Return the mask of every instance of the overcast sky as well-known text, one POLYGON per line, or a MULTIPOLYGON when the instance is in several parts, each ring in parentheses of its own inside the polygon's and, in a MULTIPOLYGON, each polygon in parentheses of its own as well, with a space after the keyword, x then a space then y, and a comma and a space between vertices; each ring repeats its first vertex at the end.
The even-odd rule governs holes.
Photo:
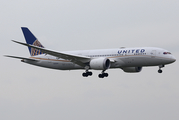
POLYGON ((179 120, 179 80, 178 76, 179 60, 179 0, 98 0, 32 0, 28 1, 16 0, 0 0, 0 56, 1 60, 0 65, 0 120, 120 120, 179 120), (104 79, 100 79, 96 76, 102 71, 93 71, 93 76, 86 78, 81 77, 84 70, 70 71, 64 71, 48 69, 25 64, 16 59, 6 58, 2 55, 13 55, 26 57, 30 56, 28 49, 24 46, 16 44, 11 41, 13 39, 21 42, 25 42, 22 32, 20 27, 28 27, 45 47, 55 50, 60 51, 110 48, 129 47, 144 47, 146 46, 163 48, 169 50, 178 60, 174 63, 165 67, 162 74, 157 73, 158 67, 144 67, 140 73, 133 74, 125 73, 120 69, 108 70, 109 77, 104 79))

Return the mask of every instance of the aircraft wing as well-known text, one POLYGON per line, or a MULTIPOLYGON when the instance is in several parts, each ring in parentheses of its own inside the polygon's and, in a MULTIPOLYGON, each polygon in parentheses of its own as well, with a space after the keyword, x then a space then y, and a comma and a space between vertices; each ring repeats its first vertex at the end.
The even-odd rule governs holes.
POLYGON ((3 55, 6 57, 16 58, 19 59, 32 61, 39 61, 34 59, 29 58, 19 57, 15 56, 3 55))
POLYGON ((76 64, 80 65, 80 66, 84 67, 86 66, 85 62, 86 63, 90 62, 91 58, 89 57, 78 55, 68 54, 63 52, 59 52, 52 50, 44 48, 43 48, 36 46, 24 43, 19 42, 14 40, 12 40, 13 42, 26 46, 40 50, 42 52, 56 57, 61 58, 68 60, 70 60, 70 61, 75 63, 76 64))

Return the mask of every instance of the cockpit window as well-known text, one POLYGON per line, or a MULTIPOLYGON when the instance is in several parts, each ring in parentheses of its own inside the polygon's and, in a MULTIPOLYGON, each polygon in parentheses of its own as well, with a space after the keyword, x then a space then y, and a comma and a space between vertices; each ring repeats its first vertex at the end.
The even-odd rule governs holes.
POLYGON ((169 52, 163 52, 164 55, 168 54, 172 54, 169 52))

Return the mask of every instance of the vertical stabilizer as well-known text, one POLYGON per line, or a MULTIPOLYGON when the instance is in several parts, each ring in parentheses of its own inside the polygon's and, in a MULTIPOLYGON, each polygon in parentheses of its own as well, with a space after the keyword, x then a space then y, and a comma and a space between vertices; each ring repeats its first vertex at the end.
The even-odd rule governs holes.
MULTIPOLYGON (((44 48, 44 47, 37 39, 31 32, 28 28, 24 27, 21 27, 22 30, 27 44, 28 44, 40 47, 44 48)), ((28 47, 29 51, 31 55, 31 56, 35 56, 38 55, 43 54, 41 51, 30 47, 28 47)))

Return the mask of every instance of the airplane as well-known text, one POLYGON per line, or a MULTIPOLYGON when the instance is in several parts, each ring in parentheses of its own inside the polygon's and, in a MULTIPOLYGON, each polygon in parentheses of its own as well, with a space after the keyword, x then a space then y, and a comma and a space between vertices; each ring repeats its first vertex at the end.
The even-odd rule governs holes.
POLYGON ((161 48, 153 47, 146 47, 126 48, 124 47, 112 49, 108 49, 88 50, 64 51, 58 52, 60 51, 51 50, 44 47, 27 27, 21 27, 26 43, 19 42, 14 40, 11 41, 28 47, 31 57, 27 58, 23 57, 19 57, 15 56, 5 55, 7 57, 21 59, 22 62, 42 67, 61 70, 73 70, 82 69, 86 71, 81 75, 84 77, 92 76, 92 74, 91 70, 99 70, 103 71, 97 76, 100 78, 108 77, 108 73, 105 72, 106 70, 111 69, 119 68, 123 70, 124 72, 133 73, 137 73, 141 71, 143 67, 154 66, 158 66, 159 68, 158 73, 162 73, 161 67, 162 68, 166 66, 164 65, 170 64, 176 61, 175 57, 167 50, 161 48))

